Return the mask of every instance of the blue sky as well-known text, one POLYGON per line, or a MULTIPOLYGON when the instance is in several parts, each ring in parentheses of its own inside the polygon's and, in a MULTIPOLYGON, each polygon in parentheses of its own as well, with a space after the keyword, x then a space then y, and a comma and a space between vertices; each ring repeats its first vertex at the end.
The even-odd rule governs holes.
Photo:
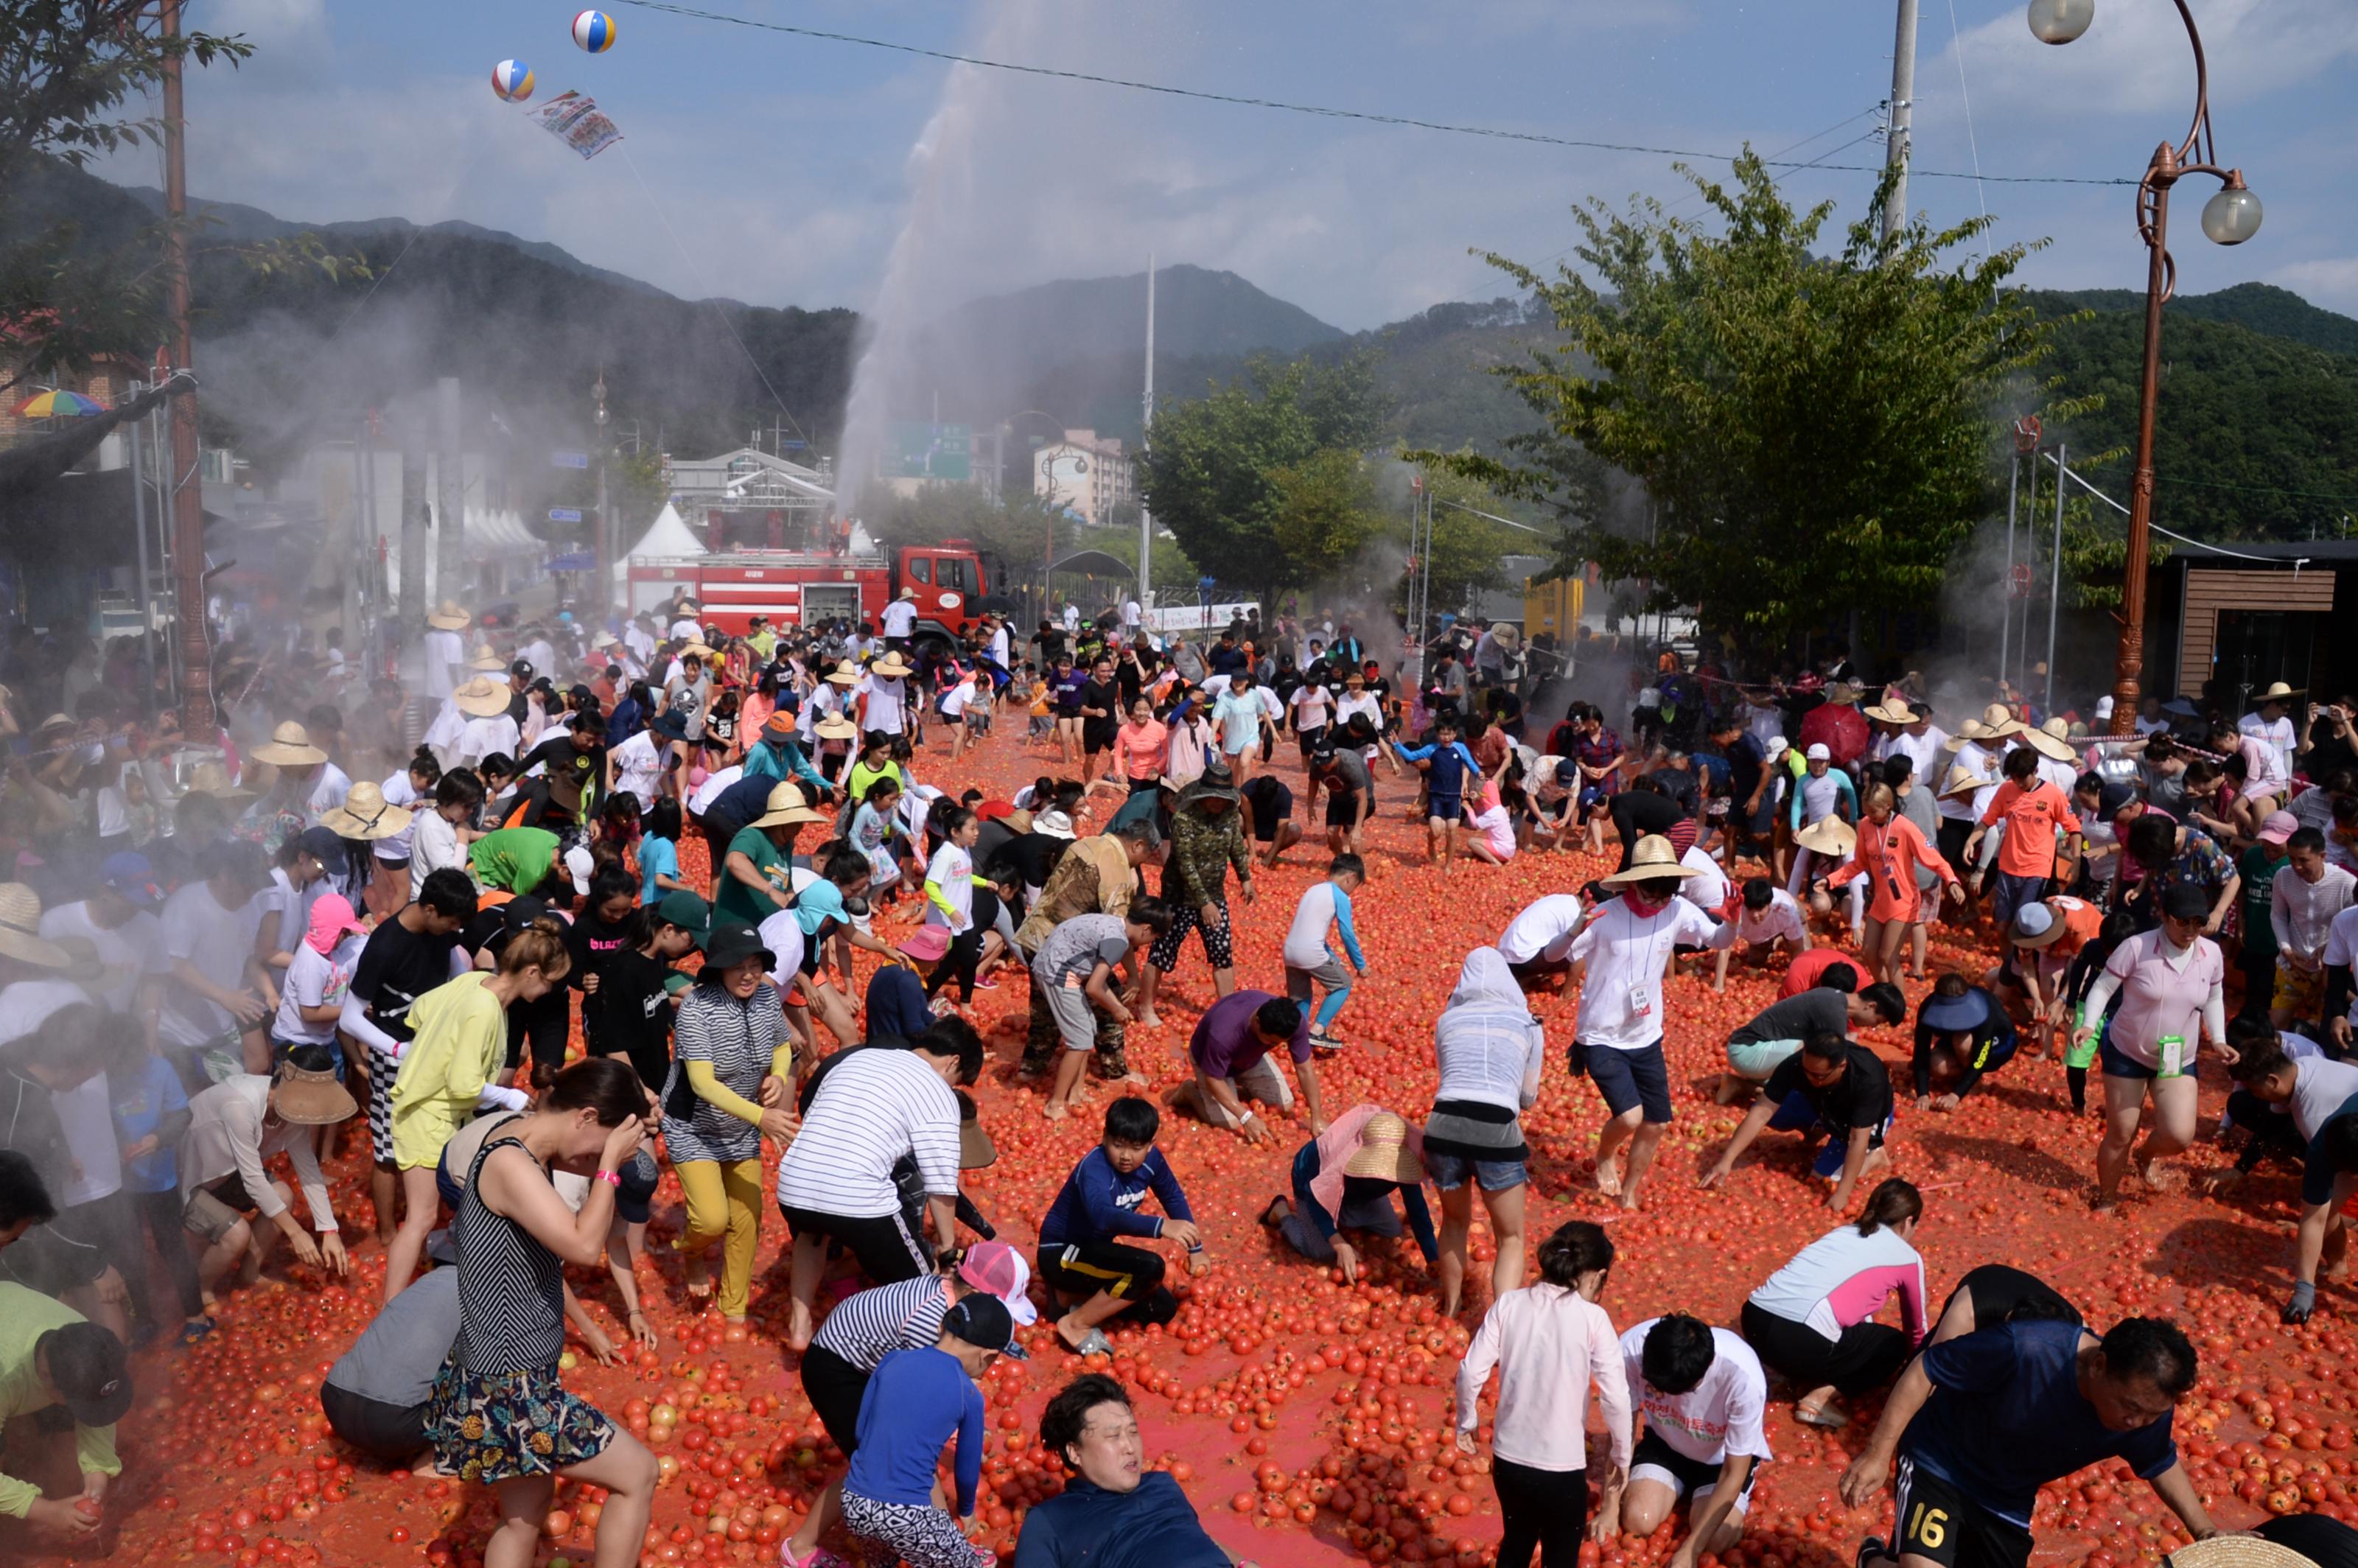
MULTIPOLYGON (((723 293, 767 305, 874 305, 917 188, 927 217, 901 290, 942 303, 1054 278, 1138 270, 1148 255, 1228 269, 1346 329, 1371 327, 1437 302, 1503 291, 1471 249, 1541 262, 1573 243, 1572 203, 1685 193, 1667 157, 1517 144, 1163 98, 1088 84, 967 71, 904 55, 722 26, 617 4, 619 45, 593 58, 569 42, 569 6, 514 0, 191 0, 196 26, 244 32, 262 52, 243 70, 206 72, 190 89, 192 187, 300 220, 459 217, 543 240, 687 296, 723 293), (490 67, 511 56, 535 67, 539 102, 568 87, 594 94, 625 132, 624 146, 586 165, 490 92, 490 67), (956 105, 927 161, 910 157, 947 92, 956 105)), ((1888 92, 1892 19, 1888 0, 1664 0, 1195 1, 1151 7, 1127 0, 1002 0, 966 5, 900 0, 705 0, 732 15, 1209 90, 1582 138, 1723 151, 1744 143, 1856 166, 1880 162, 1871 110, 1888 92)), ((1923 0, 1915 131, 1919 168, 2015 175, 2136 176, 2157 142, 2182 135, 2192 101, 2192 67, 2169 0, 2102 0, 2092 32, 2063 49, 2037 44, 2014 0, 1923 0)), ((2358 314, 2358 219, 2345 158, 2358 68, 2358 6, 2348 0, 2195 0, 2210 52, 2218 146, 2267 204, 2263 232, 2233 252, 2204 242, 2194 219, 2208 188, 2185 191, 2175 228, 2182 288, 2195 293, 2256 277, 2358 314)), ((1988 206, 1999 242, 2051 238, 2024 275, 2038 285, 2142 287, 2128 189, 1917 179, 1909 204, 1952 221, 1988 206)), ((1809 170, 1787 177, 1793 196, 1862 210, 1873 174, 1809 170)), ((132 157, 110 172, 153 183, 153 157, 132 157)))

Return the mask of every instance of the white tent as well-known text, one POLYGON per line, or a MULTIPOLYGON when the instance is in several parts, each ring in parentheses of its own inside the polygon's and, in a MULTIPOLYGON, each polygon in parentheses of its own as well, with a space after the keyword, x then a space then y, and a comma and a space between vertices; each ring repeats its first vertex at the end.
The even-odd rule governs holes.
POLYGON ((625 559, 665 558, 702 556, 710 553, 681 516, 676 506, 667 501, 648 531, 626 553, 625 559))

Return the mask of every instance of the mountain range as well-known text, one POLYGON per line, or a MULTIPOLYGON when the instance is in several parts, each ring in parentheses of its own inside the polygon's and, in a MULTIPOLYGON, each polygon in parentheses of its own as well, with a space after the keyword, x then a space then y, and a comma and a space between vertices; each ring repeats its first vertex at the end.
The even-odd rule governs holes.
MULTIPOLYGON (((204 221, 194 286, 208 426, 266 470, 368 409, 398 403, 441 374, 457 374, 523 438, 578 447, 588 436, 590 384, 603 371, 615 427, 683 455, 781 438, 831 450, 849 391, 861 326, 856 312, 686 300, 541 243, 458 221, 421 228, 401 218, 315 224, 235 204, 197 202, 204 221), (258 273, 233 248, 307 233, 366 266, 366 282, 285 267, 258 273)), ((2171 525, 2204 537, 2297 536, 2358 507, 2358 323, 2266 284, 2248 284, 2171 302, 2158 439, 2171 525)), ((1156 385, 1161 399, 1184 398, 1238 373, 1249 354, 1368 355, 1389 413, 1386 438, 1419 447, 1494 449, 1533 417, 1492 370, 1553 339, 1551 325, 1525 301, 1450 302, 1371 331, 1347 334, 1232 273, 1181 265, 1157 273, 1156 385)), ((1145 276, 1136 275, 1054 282, 954 306, 921 335, 942 420, 989 428, 1027 409, 1134 442, 1141 433, 1145 276)), ((2031 291, 2042 315, 2067 316, 2051 367, 2067 395, 2101 391, 2106 405, 2066 433, 2074 449, 2093 456, 2125 446, 2134 427, 2142 297, 2126 290, 2031 291)), ((161 195, 53 166, 20 197, 0 229, 72 222, 92 245, 133 243, 160 209, 161 195)))

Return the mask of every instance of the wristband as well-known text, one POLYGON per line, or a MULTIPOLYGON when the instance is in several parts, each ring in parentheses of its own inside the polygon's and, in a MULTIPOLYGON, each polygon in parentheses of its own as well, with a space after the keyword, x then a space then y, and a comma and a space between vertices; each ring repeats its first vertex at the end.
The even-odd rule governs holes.
POLYGON ((601 1169, 596 1173, 596 1179, 619 1189, 622 1184, 617 1171, 601 1169))

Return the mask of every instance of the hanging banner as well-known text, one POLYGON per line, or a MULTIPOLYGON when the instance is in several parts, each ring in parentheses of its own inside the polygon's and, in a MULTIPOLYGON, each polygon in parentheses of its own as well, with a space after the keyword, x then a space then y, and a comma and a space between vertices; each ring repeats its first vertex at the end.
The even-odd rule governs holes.
POLYGON ((530 112, 530 117, 588 160, 623 138, 615 124, 589 97, 569 90, 530 112))

